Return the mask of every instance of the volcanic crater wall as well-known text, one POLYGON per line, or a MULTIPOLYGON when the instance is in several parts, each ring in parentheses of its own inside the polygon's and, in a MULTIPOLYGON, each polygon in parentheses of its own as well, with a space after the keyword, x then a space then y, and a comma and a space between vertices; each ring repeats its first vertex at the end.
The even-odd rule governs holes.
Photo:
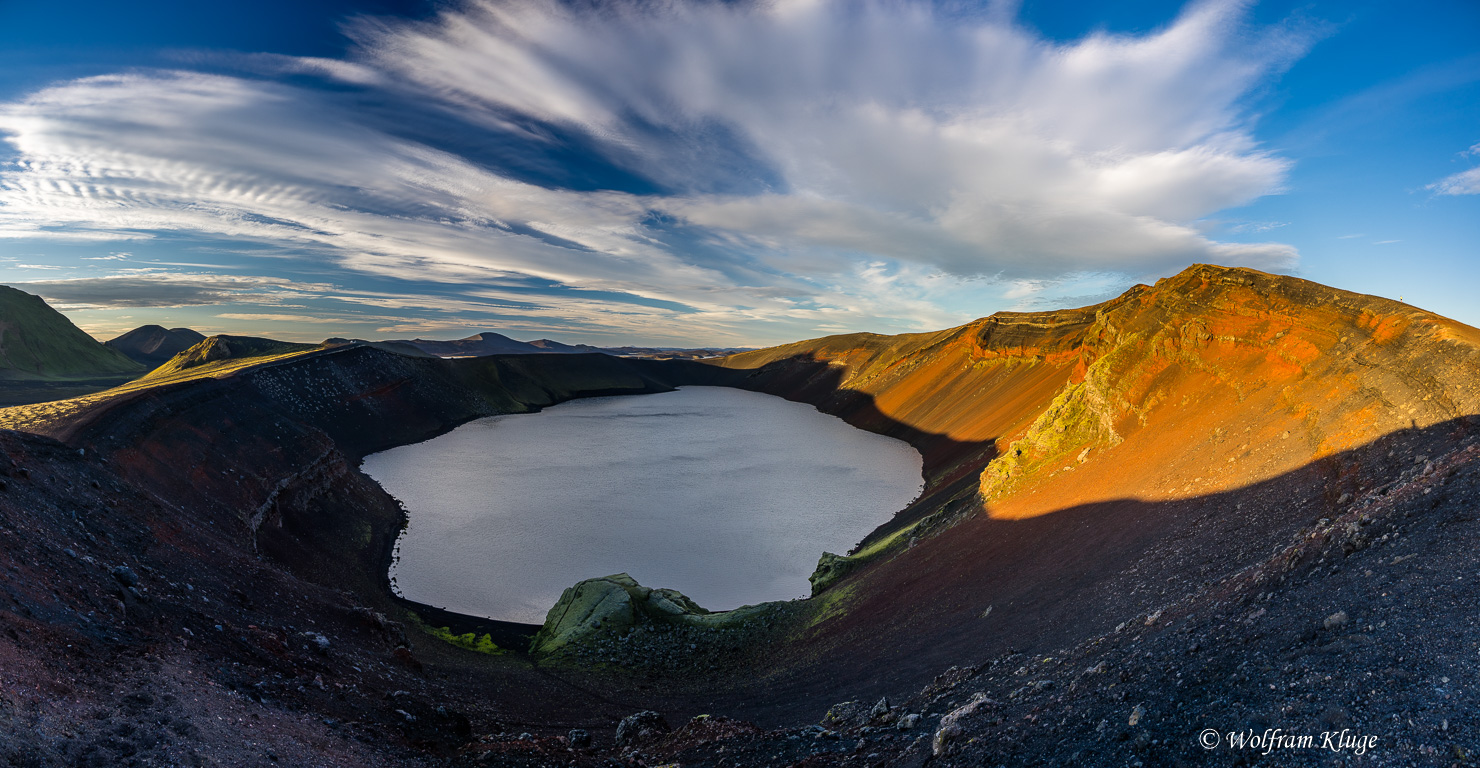
POLYGON ((603 355, 539 356, 453 360, 405 357, 363 345, 317 352, 217 379, 205 379, 148 390, 100 405, 59 430, 67 443, 103 453, 124 477, 190 513, 235 526, 257 547, 310 577, 372 593, 382 589, 385 566, 404 517, 395 501, 356 469, 360 458, 372 452, 433 437, 473 418, 503 413, 524 412, 575 397, 664 391, 671 388, 623 360, 603 355))
MULTIPOLYGON (((1090 458, 1113 450, 1128 464, 1140 450, 1166 457, 1174 446, 1189 473, 1214 460, 1227 464, 1231 448, 1274 439, 1285 441, 1280 460, 1239 475, 1238 482, 1252 482, 1392 433, 1480 412, 1480 331, 1386 299, 1337 290, 1306 281, 1249 270, 1198 265, 1152 286, 1137 286, 1116 299, 1087 308, 1038 313, 1000 313, 948 331, 888 337, 862 334, 829 337, 725 358, 719 365, 744 374, 714 380, 808 402, 864 428, 901 437, 921 447, 932 488, 978 473, 980 491, 987 500, 1003 500, 1054 470, 1076 469, 1090 458), (1121 444, 1143 431, 1147 437, 1122 450, 1121 444)), ((1140 478, 1098 486, 1106 493, 1144 493, 1140 478)))
POLYGON ((360 456, 427 438, 477 416, 524 411, 579 396, 662 391, 683 384, 736 386, 807 402, 865 429, 905 439, 924 454, 927 488, 919 501, 864 543, 876 542, 934 513, 982 510, 998 518, 1027 518, 1080 504, 1119 498, 1159 499, 1217 492, 1263 481, 1391 433, 1480 412, 1480 331, 1394 302, 1249 270, 1199 266, 1093 307, 1040 313, 1002 313, 947 331, 886 337, 870 334, 835 336, 705 362, 628 360, 601 355, 514 356, 451 360, 405 357, 367 346, 335 347, 225 376, 164 386, 105 402, 53 429, 55 437, 101 451, 138 484, 197 513, 235 521, 253 543, 293 564, 343 578, 342 555, 360 559, 365 586, 378 577, 402 517, 392 500, 354 468, 360 456))
POLYGON ((1480 331, 1397 303, 1249 270, 1198 267, 1094 307, 1046 313, 1002 313, 953 329, 928 334, 835 336, 706 362, 625 360, 602 355, 519 356, 453 360, 411 358, 365 346, 338 347, 211 378, 161 386, 102 401, 43 429, 72 447, 102 454, 115 472, 177 514, 236 531, 239 540, 313 580, 384 598, 384 570, 403 516, 393 499, 355 468, 367 453, 431 437, 479 415, 525 411, 579 396, 663 391, 684 384, 736 386, 807 402, 860 427, 907 440, 923 452, 928 485, 922 499, 864 544, 882 546, 891 534, 916 526, 817 600, 813 620, 772 656, 778 667, 808 668, 765 695, 803 703, 838 689, 869 696, 927 679, 947 665, 994 650, 1079 640, 1169 599, 1174 591, 1225 577, 1266 554, 1265 541, 1292 535, 1412 467, 1426 440, 1443 441, 1480 410, 1480 331), (944 513, 954 525, 925 526, 944 513))

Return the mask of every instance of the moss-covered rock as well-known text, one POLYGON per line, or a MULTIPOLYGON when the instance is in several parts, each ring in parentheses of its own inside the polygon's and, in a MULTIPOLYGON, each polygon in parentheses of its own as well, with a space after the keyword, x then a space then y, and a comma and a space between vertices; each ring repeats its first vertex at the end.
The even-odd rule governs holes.
POLYGON ((545 622, 533 641, 533 650, 538 653, 550 653, 558 651, 573 641, 601 632, 631 627, 637 621, 633 606, 634 600, 645 601, 652 592, 624 573, 606 577, 586 580, 564 590, 560 598, 548 613, 545 622))
POLYGON ((600 643, 615 636, 624 635, 636 628, 657 627, 689 628, 703 634, 703 630, 734 630, 774 612, 775 604, 765 603, 717 613, 710 612, 676 590, 646 588, 626 573, 582 581, 564 591, 532 642, 532 652, 544 656, 558 655, 600 643))
POLYGON ((813 596, 818 595, 838 580, 861 564, 860 560, 847 556, 842 556, 824 551, 819 560, 817 567, 809 577, 813 596))

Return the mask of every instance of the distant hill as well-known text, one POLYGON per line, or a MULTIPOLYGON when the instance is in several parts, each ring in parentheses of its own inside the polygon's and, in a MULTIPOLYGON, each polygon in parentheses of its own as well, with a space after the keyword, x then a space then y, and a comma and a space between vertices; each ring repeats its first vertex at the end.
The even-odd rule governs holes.
POLYGON ((188 328, 167 329, 157 325, 143 325, 106 342, 105 345, 120 352, 134 361, 153 368, 168 360, 177 354, 206 339, 205 335, 188 328))
POLYGON ((118 377, 141 373, 146 368, 115 350, 109 348, 78 328, 67 318, 39 297, 7 286, 0 286, 0 380, 49 380, 118 377))

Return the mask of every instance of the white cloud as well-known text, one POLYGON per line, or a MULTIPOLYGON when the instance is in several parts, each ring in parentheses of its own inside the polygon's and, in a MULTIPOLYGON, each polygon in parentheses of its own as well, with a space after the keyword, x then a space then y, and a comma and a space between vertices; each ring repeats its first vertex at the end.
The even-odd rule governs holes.
MULTIPOLYGON (((581 295, 593 290, 682 305, 685 325, 718 339, 785 338, 816 328, 873 325, 884 331, 950 325, 988 311, 977 275, 1026 282, 1108 273, 1146 276, 1204 260, 1281 269, 1299 257, 1288 245, 1221 243, 1203 234, 1199 219, 1281 190, 1289 164, 1257 146, 1245 105, 1252 92, 1303 50, 1303 42, 1281 31, 1249 28, 1236 1, 1196 2, 1165 28, 1144 36, 1095 35, 1065 45, 1046 41, 997 13, 963 17, 925 3, 841 0, 563 4, 550 0, 474 1, 424 22, 361 21, 353 61, 247 56, 237 63, 258 73, 323 75, 408 111, 448 114, 541 146, 555 146, 551 127, 586 138, 591 152, 662 189, 653 195, 549 188, 503 175, 446 141, 376 128, 351 100, 280 82, 178 71, 114 75, 62 83, 0 108, 0 129, 18 156, 0 175, 0 238, 124 240, 181 232, 273 246, 290 256, 415 282, 492 283, 535 278, 573 291, 516 310, 549 323, 672 332, 673 310, 581 295), (674 245, 652 214, 669 216, 705 247, 674 245)), ((219 288, 173 280, 158 301, 216 301, 219 288)))
POLYGON ((294 314, 250 313, 225 313, 216 315, 217 318, 234 320, 326 324, 336 324, 358 322, 365 322, 381 318, 362 318, 330 317, 294 314))
POLYGON ((1299 41, 1278 32, 1254 33, 1240 25, 1241 2, 1194 3, 1172 26, 1146 37, 1093 36, 1067 46, 1048 43, 998 17, 960 18, 919 3, 845 2, 610 4, 601 12, 578 11, 554 2, 474 3, 428 24, 363 27, 358 36, 375 64, 503 126, 511 113, 583 129, 612 160, 679 189, 702 190, 734 186, 725 140, 705 141, 715 124, 727 127, 760 166, 776 169, 781 187, 764 196, 666 198, 654 204, 695 224, 726 230, 770 248, 820 247, 913 260, 959 274, 1059 274, 1077 269, 1157 270, 1217 256, 1268 268, 1291 266, 1294 250, 1276 245, 1222 249, 1188 225, 1204 216, 1280 190, 1289 163, 1256 148, 1240 103, 1257 84, 1302 49, 1299 41))
MULTIPOLYGON (((1424 187, 1442 195, 1459 195, 1480 194, 1480 167, 1476 167, 1446 177, 1424 187)), ((1480 142, 1461 152, 1461 156, 1475 156, 1480 155, 1480 142)))
POLYGON ((1427 188, 1444 195, 1461 195, 1480 194, 1480 166, 1463 172, 1454 174, 1430 185, 1427 188))
POLYGON ((1267 232, 1289 226, 1290 222, 1262 221, 1245 221, 1229 226, 1228 230, 1235 233, 1252 232, 1258 233, 1267 232))
POLYGON ((288 299, 314 295, 333 290, 329 284, 297 282, 283 278, 253 276, 174 273, 151 269, 132 269, 108 276, 17 282, 13 284, 22 290, 41 296, 54 306, 62 310, 138 307, 154 308, 209 305, 245 301, 263 304, 279 304, 288 299))

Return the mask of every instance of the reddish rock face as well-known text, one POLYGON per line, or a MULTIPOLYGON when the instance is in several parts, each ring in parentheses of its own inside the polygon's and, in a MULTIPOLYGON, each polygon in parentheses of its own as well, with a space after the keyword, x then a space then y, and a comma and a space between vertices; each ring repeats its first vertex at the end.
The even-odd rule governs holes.
POLYGON ((1151 287, 1137 286, 1116 299, 1083 309, 1036 313, 1001 313, 945 332, 887 337, 862 334, 831 337, 729 357, 721 365, 753 371, 747 386, 813 403, 868 429, 899 434, 921 447, 935 488, 973 472, 994 516, 1023 518, 1074 504, 1126 496, 1157 500, 1222 490, 1266 479, 1392 433, 1480 412, 1480 330, 1384 299, 1340 291, 1302 280, 1246 270, 1198 265, 1151 287))

